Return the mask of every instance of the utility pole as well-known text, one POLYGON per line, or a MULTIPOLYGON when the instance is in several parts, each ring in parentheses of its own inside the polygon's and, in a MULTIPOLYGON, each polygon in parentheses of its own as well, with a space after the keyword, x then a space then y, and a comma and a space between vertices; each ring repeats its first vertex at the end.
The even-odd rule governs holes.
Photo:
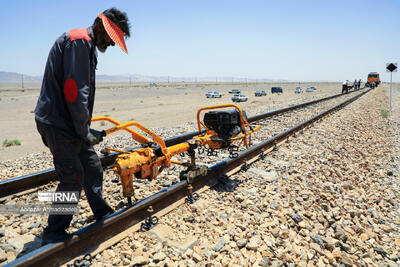
POLYGON ((23 90, 24 86, 23 74, 21 74, 21 78, 22 88, 23 90))
POLYGON ((390 72, 391 76, 390 77, 390 111, 392 111, 392 72, 390 72))

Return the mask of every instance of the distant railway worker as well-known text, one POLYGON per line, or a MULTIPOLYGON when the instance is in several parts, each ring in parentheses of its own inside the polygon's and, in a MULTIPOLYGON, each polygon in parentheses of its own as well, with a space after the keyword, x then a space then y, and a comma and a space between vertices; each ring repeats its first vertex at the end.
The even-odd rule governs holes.
POLYGON ((357 80, 354 80, 353 85, 354 90, 357 90, 358 89, 358 85, 357 80))
MULTIPOLYGON (((104 53, 108 46, 118 45, 127 53, 125 39, 130 36, 130 26, 127 15, 115 8, 111 8, 98 15, 92 26, 82 29, 73 29, 61 35, 56 41, 50 51, 47 61, 40 94, 35 111, 35 118, 38 130, 44 143, 50 150, 53 156, 53 161, 59 181, 57 191, 81 191, 83 187, 95 219, 100 219, 114 211, 102 197, 103 172, 101 163, 98 156, 92 146, 102 141, 102 132, 91 129, 90 126, 95 96, 95 73, 97 62, 97 50, 104 53)), ((65 231, 69 226, 73 215, 49 215, 48 224, 42 235, 42 245, 63 240, 70 237, 65 231)))
POLYGON ((361 79, 359 79, 358 83, 358 87, 360 90, 361 84, 361 79))
POLYGON ((348 80, 345 80, 342 84, 342 95, 345 91, 347 94, 348 86, 348 80))

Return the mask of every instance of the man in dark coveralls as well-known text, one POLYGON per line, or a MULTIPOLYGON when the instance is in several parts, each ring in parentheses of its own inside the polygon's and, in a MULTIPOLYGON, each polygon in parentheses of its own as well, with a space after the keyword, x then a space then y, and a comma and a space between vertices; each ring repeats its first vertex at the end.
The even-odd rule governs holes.
MULTIPOLYGON (((92 146, 102 141, 103 133, 90 128, 95 96, 95 73, 97 62, 97 50, 104 53, 108 47, 116 44, 127 53, 125 39, 130 36, 130 26, 126 13, 122 12, 115 8, 111 8, 98 15, 91 27, 82 29, 73 29, 61 35, 50 50, 43 79, 41 91, 35 111, 35 118, 38 130, 44 143, 51 151, 59 182, 57 191, 79 191, 84 190, 95 219, 99 219, 112 213, 112 209, 102 197, 103 170, 100 160, 92 146)), ((63 240, 70 237, 65 231, 69 226, 73 215, 50 215, 48 219, 48 225, 44 230, 42 237, 42 245, 63 240)))

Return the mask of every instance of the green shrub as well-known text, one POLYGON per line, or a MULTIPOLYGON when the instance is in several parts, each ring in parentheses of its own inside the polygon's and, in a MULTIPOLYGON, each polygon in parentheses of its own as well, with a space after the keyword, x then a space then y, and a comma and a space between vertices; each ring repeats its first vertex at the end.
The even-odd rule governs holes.
POLYGON ((388 116, 388 111, 382 110, 381 109, 381 114, 383 118, 387 118, 388 116))
POLYGON ((20 146, 21 144, 20 140, 16 139, 12 140, 5 139, 3 142, 3 146, 5 147, 16 146, 20 146))
POLYGON ((3 146, 6 147, 13 145, 12 144, 12 142, 7 139, 6 138, 3 142, 3 146))

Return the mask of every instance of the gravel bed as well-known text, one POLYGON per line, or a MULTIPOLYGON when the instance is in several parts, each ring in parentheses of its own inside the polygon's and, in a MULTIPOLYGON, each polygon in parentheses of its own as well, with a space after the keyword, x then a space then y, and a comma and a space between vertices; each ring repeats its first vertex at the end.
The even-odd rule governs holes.
MULTIPOLYGON (((361 175, 363 180, 374 176, 371 167, 377 164, 369 153, 376 151, 376 130, 373 136, 368 138, 372 144, 360 146, 349 146, 355 149, 351 158, 346 158, 344 153, 349 151, 345 145, 346 141, 363 141, 363 138, 351 138, 336 134, 336 139, 328 138, 330 134, 345 126, 363 136, 367 134, 364 130, 365 124, 355 128, 354 122, 367 124, 372 120, 364 118, 365 108, 356 112, 351 112, 354 120, 347 123, 341 122, 341 115, 332 115, 324 124, 329 125, 318 129, 319 124, 292 139, 280 149, 267 157, 264 161, 255 163, 247 173, 240 173, 236 175, 222 187, 205 193, 200 202, 188 207, 183 207, 161 219, 161 223, 172 228, 178 241, 188 236, 197 236, 199 240, 204 240, 185 252, 161 242, 146 233, 138 233, 115 246, 112 250, 107 250, 96 258, 96 264, 132 265, 143 259, 151 265, 163 263, 172 264, 181 262, 183 265, 208 262, 225 265, 227 259, 240 265, 248 265, 257 262, 269 265, 273 263, 292 262, 298 264, 293 257, 287 259, 275 255, 280 246, 288 249, 280 254, 293 255, 293 242, 290 238, 291 250, 284 233, 289 232, 289 237, 296 236, 295 245, 305 248, 306 260, 296 254, 302 260, 316 262, 325 256, 322 251, 338 252, 325 247, 325 238, 336 238, 331 229, 336 231, 337 225, 332 228, 332 218, 346 231, 343 225, 353 227, 354 222, 341 215, 346 209, 337 211, 340 215, 327 216, 338 206, 352 205, 353 189, 345 189, 352 194, 342 196, 337 192, 343 182, 338 177, 346 177, 346 181, 354 186, 354 178, 361 175), (236 249, 233 245, 237 243, 234 237, 227 238, 227 232, 241 227, 235 225, 236 221, 240 221, 243 228, 240 244, 236 249), (278 225, 280 229, 271 243, 267 243, 262 234, 268 235, 278 225), (251 249, 251 241, 258 236, 257 246, 268 246, 264 251, 251 249), (308 210, 312 205, 325 207, 317 211, 312 211, 317 215, 307 217, 308 210), (361 170, 365 163, 351 165, 349 160, 360 161, 367 159, 367 171, 361 170), (327 178, 334 190, 328 198, 325 185, 327 178), (280 222, 264 228, 259 222, 271 221, 280 222), (312 249, 317 247, 313 245, 314 238, 321 247, 321 252, 312 249), (345 197, 340 203, 328 202, 345 197), (347 176, 349 166, 353 167, 351 175, 347 176), (198 216, 194 216, 188 209, 195 210, 198 216), (214 250, 216 244, 222 246, 220 250, 214 250), (314 146, 316 136, 320 146, 314 146), (117 248, 132 248, 128 252, 117 248), (203 245, 204 241, 209 243, 208 249, 203 245), (147 243, 155 252, 147 250, 147 243), (296 224, 289 222, 292 215, 296 224), (348 166, 337 162, 345 160, 348 166), (221 250, 226 251, 221 259, 221 250), (330 158, 329 153, 338 156, 330 158), (328 226, 321 218, 328 220, 328 226), (320 232, 325 226, 324 235, 320 232), (219 214, 225 214, 221 220, 219 214), (370 151, 363 151, 363 146, 370 151), (275 254, 269 257, 268 252, 275 254), (297 199, 307 197, 302 201, 297 199), (196 223, 186 223, 192 220, 196 223)), ((46 224, 48 218, 40 216, 0 216, 0 222, 4 222, 0 232, 3 237, 0 246, 0 260, 3 251, 4 259, 11 260, 23 250, 28 251, 40 245, 39 235, 46 224), (30 246, 21 247, 11 241, 30 242, 30 246)), ((271 136, 333 105, 354 94, 332 101, 272 118, 262 123, 267 126, 258 131, 257 136, 271 136)), ((139 199, 146 197, 178 181, 179 167, 175 166, 165 171, 157 177, 156 182, 141 181, 136 180, 134 184, 136 195, 139 199)), ((110 167, 105 170, 104 193, 112 206, 118 209, 124 206, 127 202, 122 198, 120 185, 112 182, 115 177, 110 167)), ((91 212, 84 195, 79 203, 80 214, 75 217, 69 230, 72 232, 91 222, 91 212)), ((124 148, 137 145, 128 135, 107 137, 98 150, 105 146, 124 148)), ((187 123, 179 127, 168 129, 151 129, 164 138, 195 130, 196 124, 187 123)), ((52 160, 46 152, 41 155, 33 155, 29 166, 34 170, 41 170, 40 165, 43 159, 52 160)), ((17 198, 10 198, 7 203, 24 204, 37 199, 36 193, 17 198)), ((371 93, 346 108, 352 110, 355 105, 375 100, 371 93)), ((199 155, 199 162, 210 166, 216 162, 216 158, 199 155)), ((3 162, 24 171, 26 165, 21 163, 27 161, 23 160, 18 162, 3 162)), ((249 116, 274 110, 269 108, 255 110, 249 116)), ((376 253, 387 256, 394 250, 387 249, 376 253)), ((379 149, 384 149, 385 134, 380 139, 379 149)), ((51 184, 40 190, 53 190, 56 184, 51 184)), ((390 127, 386 124, 377 128, 385 132, 390 127)), ((335 242, 335 250, 338 246, 343 253, 343 244, 335 242)), ((391 178, 397 177, 397 170, 393 169, 391 178)), ((381 262, 373 257, 369 257, 372 262, 381 262)), ((359 219, 355 222, 361 227, 363 222, 359 219)), ((369 197, 360 198, 360 202, 369 200, 369 197)), ((334 256, 333 264, 340 263, 334 256)), ((255 137, 254 143, 263 139, 255 137)), ((224 152, 220 156, 227 157, 228 153, 224 152)), ((351 248, 360 249, 356 245, 352 244, 351 248)), ((381 168, 379 174, 386 175, 381 168)), ((365 190, 357 193, 366 195, 365 190)), ((391 233, 397 233, 394 226, 391 233)), ((344 250, 350 256, 355 254, 344 250)), ((385 166, 390 163, 381 164, 385 166)))

